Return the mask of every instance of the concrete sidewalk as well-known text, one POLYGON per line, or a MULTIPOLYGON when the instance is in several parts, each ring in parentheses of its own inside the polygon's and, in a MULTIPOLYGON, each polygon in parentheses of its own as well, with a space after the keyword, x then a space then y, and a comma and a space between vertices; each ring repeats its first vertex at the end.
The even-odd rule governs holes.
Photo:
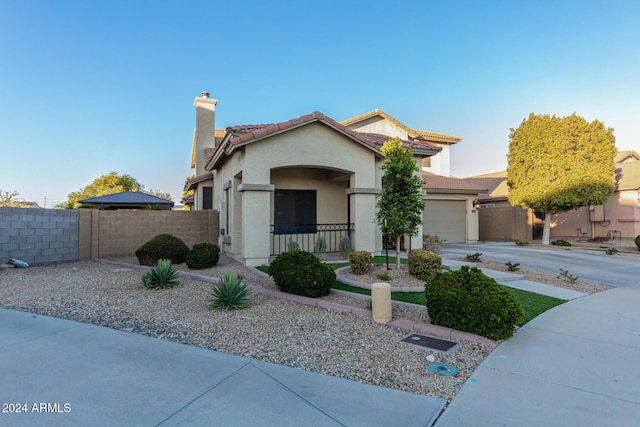
POLYGON ((520 329, 515 336, 500 344, 476 370, 436 423, 436 427, 463 426, 626 426, 636 426, 640 417, 640 306, 640 290, 632 288, 617 288, 574 300, 547 311, 520 329))
POLYGON ((229 426, 429 426, 445 405, 444 399, 408 393, 305 371, 97 326, 0 308, 0 400, 8 411, 24 411, 20 413, 0 412, 0 425, 23 426, 115 425, 168 426, 218 425, 229 426))

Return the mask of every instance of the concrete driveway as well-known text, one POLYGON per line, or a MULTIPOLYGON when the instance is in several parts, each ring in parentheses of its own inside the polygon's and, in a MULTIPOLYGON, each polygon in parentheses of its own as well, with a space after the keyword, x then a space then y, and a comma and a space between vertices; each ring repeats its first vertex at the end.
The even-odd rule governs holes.
POLYGON ((469 254, 480 252, 483 258, 505 263, 509 262, 520 263, 521 267, 529 268, 557 274, 563 269, 584 280, 620 287, 631 287, 640 288, 640 258, 633 257, 611 256, 601 253, 573 250, 543 249, 524 246, 517 246, 513 243, 498 243, 460 244, 448 244, 441 254, 447 257, 463 257, 469 254))

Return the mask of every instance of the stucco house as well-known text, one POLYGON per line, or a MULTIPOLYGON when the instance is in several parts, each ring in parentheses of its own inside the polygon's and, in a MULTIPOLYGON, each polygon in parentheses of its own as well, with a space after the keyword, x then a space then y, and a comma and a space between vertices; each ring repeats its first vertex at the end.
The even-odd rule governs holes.
MULTIPOLYGON (((382 187, 382 173, 380 168, 384 160, 379 148, 390 137, 399 136, 406 147, 412 148, 417 166, 421 167, 457 142, 460 138, 425 132, 421 134, 406 132, 406 127, 378 110, 340 123, 318 112, 280 123, 228 127, 223 131, 215 129, 216 101, 205 92, 195 99, 196 123, 192 152, 192 165, 196 168, 195 176, 185 184, 185 190, 194 190, 192 199, 184 199, 194 210, 215 209, 220 213, 220 245, 223 250, 248 265, 258 265, 268 262, 269 257, 287 250, 292 240, 303 249, 312 250, 318 238, 324 238, 328 251, 337 251, 341 239, 348 236, 354 249, 380 253, 382 249, 382 234, 374 222, 376 198, 382 187)), ((473 196, 460 192, 456 197, 470 207, 477 194, 473 196)), ((412 248, 421 247, 423 230, 419 230, 419 234, 408 243, 412 248)), ((465 233, 469 230, 470 240, 477 240, 477 216, 474 229, 464 224, 465 233)))
MULTIPOLYGON (((565 213, 553 215, 551 226, 551 239, 559 239, 569 237, 599 238, 603 239, 624 238, 634 238, 640 234, 640 154, 631 150, 619 151, 616 157, 616 187, 614 193, 603 205, 582 207, 565 213)), ((489 192, 479 195, 480 209, 479 213, 480 229, 480 240, 518 240, 529 241, 541 238, 544 218, 544 213, 518 207, 512 207, 508 200, 507 173, 503 171, 494 173, 465 178, 469 183, 487 188, 489 192)))

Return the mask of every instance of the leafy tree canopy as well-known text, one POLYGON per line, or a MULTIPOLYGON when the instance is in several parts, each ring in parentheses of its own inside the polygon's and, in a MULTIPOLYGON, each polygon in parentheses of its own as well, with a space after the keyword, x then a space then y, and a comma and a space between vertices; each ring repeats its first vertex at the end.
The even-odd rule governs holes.
MULTIPOLYGON (((422 180, 418 173, 419 169, 410 148, 403 149, 401 139, 393 138, 383 144, 381 151, 386 158, 382 167, 384 173, 382 193, 377 201, 376 223, 389 239, 396 239, 396 250, 399 251, 400 245, 400 239, 402 235, 414 236, 418 231, 418 227, 422 220, 422 215, 424 208, 424 202, 422 198, 422 180)), ((399 268, 399 259, 397 255, 397 267, 399 268)))
POLYGON ((81 204, 77 201, 97 197, 123 192, 133 192, 140 191, 158 197, 170 200, 171 198, 170 193, 162 193, 151 190, 147 192, 143 190, 144 186, 131 176, 126 174, 120 175, 116 172, 112 171, 95 179, 92 183, 77 191, 70 193, 67 201, 56 206, 57 208, 74 209, 80 208, 81 204))
POLYGON ((507 182, 510 188, 509 200, 512 205, 535 209, 546 213, 543 243, 548 243, 551 214, 565 212, 582 206, 603 204, 612 194, 615 188, 615 157, 617 152, 612 128, 606 128, 602 122, 595 120, 590 123, 575 114, 565 117, 531 114, 520 125, 517 129, 511 129, 507 173, 507 182))

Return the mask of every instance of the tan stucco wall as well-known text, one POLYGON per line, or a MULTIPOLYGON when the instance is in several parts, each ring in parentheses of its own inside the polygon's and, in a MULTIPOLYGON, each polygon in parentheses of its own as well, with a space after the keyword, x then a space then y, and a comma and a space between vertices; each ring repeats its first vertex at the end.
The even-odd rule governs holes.
MULTIPOLYGON (((231 241, 224 249, 250 266, 268 263, 273 191, 276 187, 297 184, 291 189, 315 187, 319 189, 318 221, 334 218, 346 223, 346 184, 341 182, 321 182, 322 174, 348 175, 350 188, 377 190, 381 187, 380 175, 376 170, 376 157, 373 151, 321 123, 313 123, 242 147, 214 173, 222 182, 215 182, 214 206, 219 203, 221 210, 221 220, 224 225, 225 217, 222 183, 232 179, 231 203, 235 210, 231 227, 231 241), (233 183, 232 177, 240 179, 237 183, 233 183), (251 190, 238 191, 242 186, 251 190), (297 171, 305 174, 296 176, 297 171), (242 198, 241 203, 234 198, 242 198)), ((357 225, 352 242, 355 248, 374 252, 380 248, 375 245, 382 240, 372 218, 375 213, 375 193, 350 194, 352 221, 357 225)))
POLYGON ((194 201, 193 210, 199 211, 203 209, 203 193, 204 187, 213 187, 213 179, 209 179, 198 183, 198 184, 194 192, 194 201))
POLYGON ((359 132, 372 133, 405 139, 408 139, 408 132, 389 121, 378 116, 375 117, 372 117, 362 122, 360 122, 347 126, 351 129, 359 131, 359 132))
POLYGON ((614 236, 628 238, 634 238, 640 234, 640 206, 636 190, 615 192, 604 205, 604 209, 598 208, 598 217, 594 216, 594 212, 589 210, 589 207, 584 207, 568 212, 552 216, 551 238, 572 237, 581 237, 580 228, 587 227, 587 238, 614 236), (608 221, 599 221, 602 219, 608 219, 608 221))

